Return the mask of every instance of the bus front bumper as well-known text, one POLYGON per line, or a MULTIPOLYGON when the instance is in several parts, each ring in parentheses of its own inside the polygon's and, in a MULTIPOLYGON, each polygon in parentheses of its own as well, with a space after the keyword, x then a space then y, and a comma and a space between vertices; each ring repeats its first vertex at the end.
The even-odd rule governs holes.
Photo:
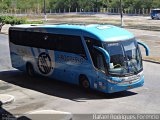
POLYGON ((139 81, 133 83, 123 84, 116 84, 108 83, 107 87, 105 92, 107 93, 111 93, 123 91, 135 88, 143 86, 144 82, 144 76, 142 77, 141 78, 139 81))

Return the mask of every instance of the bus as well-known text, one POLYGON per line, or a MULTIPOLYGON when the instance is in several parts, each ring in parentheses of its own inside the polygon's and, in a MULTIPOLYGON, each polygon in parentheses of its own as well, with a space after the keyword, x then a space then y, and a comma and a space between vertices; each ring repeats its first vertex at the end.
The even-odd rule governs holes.
POLYGON ((107 93, 112 93, 122 91, 139 87, 143 86, 144 82, 143 67, 142 61, 142 57, 139 45, 144 47, 147 57, 149 54, 149 49, 147 45, 137 40, 133 34, 122 28, 111 25, 97 24, 91 24, 87 25, 79 24, 60 24, 58 25, 19 25, 13 26, 9 28, 9 41, 11 61, 13 67, 19 70, 26 72, 30 76, 39 75, 48 77, 54 80, 59 80, 74 84, 81 86, 84 90, 93 89, 107 93))
POLYGON ((158 9, 152 9, 151 12, 151 18, 154 19, 160 19, 160 9, 156 8, 158 9))

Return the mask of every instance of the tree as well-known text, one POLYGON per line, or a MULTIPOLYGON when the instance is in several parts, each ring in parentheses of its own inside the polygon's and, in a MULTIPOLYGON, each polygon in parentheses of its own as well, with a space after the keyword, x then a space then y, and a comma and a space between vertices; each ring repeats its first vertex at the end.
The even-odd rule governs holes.
POLYGON ((153 0, 152 7, 155 8, 160 8, 160 0, 153 0))
POLYGON ((83 9, 85 11, 91 11, 94 7, 94 5, 93 0, 79 0, 78 3, 82 10, 83 9))
MULTIPOLYGON (((70 11, 75 12, 77 8, 78 9, 84 9, 84 11, 92 11, 93 9, 100 8, 120 8, 120 0, 46 0, 46 10, 48 11, 51 9, 58 10, 60 9, 62 13, 64 10, 69 11, 70 8, 70 11)), ((4 0, 0 0, 0 11, 4 11, 9 10, 14 11, 19 10, 24 11, 28 10, 33 12, 39 13, 44 11, 43 2, 45 0, 4 0)), ((132 10, 139 9, 143 9, 160 8, 160 0, 122 0, 123 2, 123 8, 126 9, 132 10)))
POLYGON ((12 24, 10 25, 21 24, 25 24, 26 23, 26 19, 24 18, 19 18, 12 16, 0 16, 0 32, 2 28, 5 24, 12 24))

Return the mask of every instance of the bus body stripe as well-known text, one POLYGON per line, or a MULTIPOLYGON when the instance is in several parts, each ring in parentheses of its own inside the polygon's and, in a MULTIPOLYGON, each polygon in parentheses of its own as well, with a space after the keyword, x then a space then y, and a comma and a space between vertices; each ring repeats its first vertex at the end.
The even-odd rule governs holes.
POLYGON ((46 50, 44 49, 40 49, 41 54, 43 52, 47 53, 46 52, 46 50))
POLYGON ((38 49, 36 48, 32 48, 34 52, 35 56, 35 58, 37 58, 39 54, 38 49))
POLYGON ((40 48, 37 48, 37 49, 40 55, 41 52, 40 48))
POLYGON ((36 57, 35 54, 35 53, 32 47, 31 46, 31 51, 33 56, 36 57))
POLYGON ((49 54, 48 49, 45 49, 45 51, 48 55, 49 54))

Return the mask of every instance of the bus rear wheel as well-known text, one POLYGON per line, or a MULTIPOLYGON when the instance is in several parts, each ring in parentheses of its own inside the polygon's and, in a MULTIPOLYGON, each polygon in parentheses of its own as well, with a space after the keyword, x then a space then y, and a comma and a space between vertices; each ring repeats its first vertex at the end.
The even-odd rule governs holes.
POLYGON ((27 73, 30 77, 34 77, 35 73, 32 65, 33 64, 27 63, 26 68, 27 73))
POLYGON ((85 90, 89 90, 90 89, 90 85, 89 81, 86 76, 80 76, 80 84, 81 88, 85 90))

